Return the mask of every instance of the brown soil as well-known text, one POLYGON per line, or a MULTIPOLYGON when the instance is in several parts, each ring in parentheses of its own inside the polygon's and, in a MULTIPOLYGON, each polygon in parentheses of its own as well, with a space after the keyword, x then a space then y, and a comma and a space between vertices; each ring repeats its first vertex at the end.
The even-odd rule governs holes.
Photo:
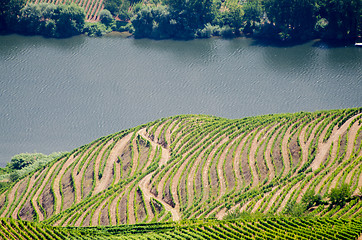
POLYGON ((282 153, 284 165, 284 169, 283 176, 285 176, 289 173, 291 168, 290 163, 288 148, 288 143, 291 136, 291 130, 294 125, 293 123, 287 130, 283 138, 282 143, 282 153))
POLYGON ((269 142, 265 143, 267 144, 267 147, 265 151, 265 158, 268 166, 269 172, 268 176, 269 178, 268 182, 270 182, 275 176, 275 171, 273 161, 271 157, 271 150, 272 144, 276 138, 279 134, 281 130, 280 126, 276 126, 276 128, 280 128, 279 129, 275 131, 275 132, 270 139, 269 142))
POLYGON ((227 185, 227 190, 229 191, 233 189, 235 185, 235 180, 233 164, 233 152, 235 148, 236 147, 234 143, 233 143, 232 147, 229 152, 225 160, 224 171, 225 169, 225 177, 227 185))
POLYGON ((46 185, 43 191, 43 192, 40 196, 40 203, 44 210, 45 210, 46 216, 47 218, 51 216, 52 216, 54 208, 54 199, 53 195, 51 191, 50 184, 49 184, 47 185, 46 185))
MULTIPOLYGON (((80 163, 82 162, 89 152, 94 146, 95 145, 92 145, 86 150, 82 157, 82 158, 76 160, 78 161, 75 167, 74 168, 73 174, 75 186, 76 186, 75 199, 76 197, 75 202, 78 203, 83 199, 81 195, 81 191, 82 185, 81 187, 82 177, 86 169, 86 167, 89 161, 91 160, 94 153, 90 154, 90 156, 85 161, 81 169, 77 175, 77 173, 80 163)), ((94 152, 96 152, 99 147, 97 148, 96 148, 94 152)))
MULTIPOLYGON (((8 213, 9 209, 10 208, 12 203, 14 202, 16 190, 17 190, 22 182, 26 182, 27 179, 23 179, 25 180, 20 181, 17 183, 15 185, 10 191, 10 193, 8 195, 7 205, 5 210, 2 214, 1 217, 5 217, 8 213)), ((2 204, 0 206, 2 206, 2 208, 5 201, 5 197, 3 197, 2 200, 2 204)), ((21 193, 17 193, 17 196, 20 196, 21 193)))
POLYGON ((85 227, 90 226, 90 214, 88 213, 86 217, 84 219, 82 226, 85 227))
MULTIPOLYGON (((92 194, 93 196, 99 192, 104 189, 105 186, 104 179, 102 184, 100 184, 99 176, 99 172, 101 165, 101 164, 104 161, 108 162, 107 159, 103 159, 103 155, 104 153, 110 145, 114 142, 112 138, 111 140, 106 143, 102 148, 99 153, 95 161, 94 171, 95 173, 95 188, 92 192, 92 194)), ((108 176, 106 178, 102 178, 108 180, 108 176)), ((106 176, 106 174, 103 175, 106 176)), ((112 166, 113 168, 113 165, 112 166)))
POLYGON ((100 215, 100 225, 104 226, 109 225, 110 225, 110 223, 108 213, 108 202, 102 209, 100 215))
POLYGON ((85 171, 84 175, 83 190, 83 194, 82 198, 85 198, 91 191, 93 184, 93 179, 94 169, 93 171, 94 160, 91 160, 90 164, 89 165, 85 171))
POLYGON ((143 201, 142 200, 141 193, 137 188, 136 192, 136 196, 137 212, 137 223, 142 222, 146 219, 147 213, 146 215, 145 205, 143 201))
POLYGON ((53 187, 55 196, 56 196, 56 201, 55 206, 56 204, 56 209, 55 214, 59 213, 61 209, 61 205, 62 197, 60 193, 60 180, 61 178, 64 174, 66 169, 73 163, 74 159, 74 155, 70 156, 62 166, 62 167, 58 174, 55 178, 53 187))
POLYGON ((206 201, 206 200, 210 195, 209 190, 210 192, 211 187, 210 186, 211 183, 209 183, 208 176, 209 167, 214 156, 216 152, 216 149, 229 140, 229 138, 224 136, 223 135, 223 140, 217 145, 216 145, 208 156, 204 165, 202 176, 203 186, 204 192, 202 202, 206 201))
POLYGON ((28 188, 27 188, 23 198, 19 201, 16 207, 12 213, 12 218, 17 219, 17 216, 20 210, 20 208, 23 203, 26 199, 28 195, 32 189, 33 184, 34 185, 36 178, 35 179, 35 175, 34 173, 30 179, 29 186, 28 188))
POLYGON ((75 197, 74 195, 74 191, 71 180, 71 169, 69 169, 64 175, 62 179, 62 184, 63 202, 63 206, 62 210, 68 209, 74 202, 75 197))
POLYGON ((135 191, 135 187, 131 189, 129 194, 128 211, 128 224, 135 224, 136 222, 134 211, 135 209, 134 203, 135 191))
MULTIPOLYGON (((44 219, 44 217, 43 213, 38 205, 37 200, 42 190, 45 187, 46 183, 50 191, 50 185, 49 183, 47 184, 48 179, 52 176, 53 173, 55 168, 59 165, 60 161, 56 162, 58 163, 53 164, 53 165, 49 170, 48 174, 45 177, 41 185, 38 190, 34 195, 32 199, 34 209, 38 214, 39 217, 39 221, 43 221, 44 219)), ((52 202, 47 201, 52 205, 51 207, 53 207, 54 203, 54 199, 53 196, 51 196, 52 200, 52 202)), ((47 168, 43 170, 46 171, 47 168)), ((48 207, 46 206, 46 208, 50 208, 48 207)), ((50 193, 48 192, 47 192, 48 194, 50 193)))
POLYGON ((128 144, 127 144, 122 152, 120 156, 122 163, 122 172, 123 172, 122 176, 122 180, 127 178, 131 176, 130 175, 132 167, 132 161, 131 150, 131 146, 128 144))
MULTIPOLYGON (((92 220, 92 225, 94 226, 98 225, 98 220, 99 218, 102 214, 103 208, 108 204, 109 198, 109 197, 105 199, 103 199, 101 204, 97 207, 93 213, 92 220)), ((108 216, 108 210, 107 212, 107 218, 108 216)), ((100 224, 103 225, 107 225, 105 224, 100 224)), ((109 225, 109 220, 108 223, 109 225)), ((94 208, 93 206, 92 208, 94 208)))
POLYGON ((241 155, 241 165, 243 177, 244 180, 246 185, 249 185, 251 182, 251 173, 248 162, 248 157, 247 155, 248 147, 251 143, 250 142, 250 138, 249 141, 247 140, 244 146, 244 148, 241 155))
MULTIPOLYGON (((117 142, 111 151, 109 155, 108 159, 105 159, 106 163, 102 176, 102 178, 98 181, 96 186, 94 190, 94 194, 96 194, 106 189, 111 185, 113 180, 114 180, 114 175, 113 170, 114 164, 117 160, 117 157, 120 152, 124 149, 126 145, 129 141, 132 135, 132 133, 131 133, 126 136, 117 142)), ((98 167, 96 165, 96 169, 99 169, 99 164, 98 167)), ((106 147, 105 145, 104 150, 106 147)), ((98 179, 97 176, 96 179, 98 179)))
POLYGON ((121 199, 121 201, 119 203, 119 211, 118 215, 119 213, 119 218, 120 224, 126 224, 127 222, 127 196, 125 193, 121 199))
POLYGON ((276 174, 280 176, 283 166, 282 156, 280 152, 280 144, 282 140, 281 134, 279 134, 275 143, 272 154, 273 160, 275 164, 276 170, 276 174))
POLYGON ((20 210, 19 215, 20 219, 22 220, 29 221, 33 221, 33 216, 35 213, 35 212, 32 206, 31 205, 30 200, 27 200, 24 205, 22 209, 20 210))
POLYGON ((291 154, 292 158, 292 167, 298 166, 297 165, 300 160, 301 153, 301 149, 297 142, 298 136, 297 134, 294 134, 292 137, 290 142, 288 148, 291 154))

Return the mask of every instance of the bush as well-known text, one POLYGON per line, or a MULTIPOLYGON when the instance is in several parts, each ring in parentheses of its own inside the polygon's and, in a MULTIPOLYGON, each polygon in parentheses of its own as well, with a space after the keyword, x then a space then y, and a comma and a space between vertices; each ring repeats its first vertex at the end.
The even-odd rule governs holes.
POLYGON ((108 32, 110 32, 109 31, 105 25, 101 23, 97 22, 87 22, 85 25, 84 29, 84 33, 89 36, 93 37, 98 36, 102 36, 108 32))
POLYGON ((335 205, 344 206, 347 200, 351 197, 352 193, 352 192, 349 185, 344 183, 335 188, 331 189, 330 193, 328 194, 328 198, 329 196, 331 206, 335 205))
POLYGON ((222 27, 220 33, 222 37, 226 38, 230 38, 234 37, 234 34, 232 28, 230 26, 226 25, 227 26, 222 27))
POLYGON ((114 19, 110 11, 106 9, 103 9, 100 13, 100 15, 99 13, 101 23, 102 23, 107 26, 111 26, 112 24, 113 22, 114 24, 114 19))

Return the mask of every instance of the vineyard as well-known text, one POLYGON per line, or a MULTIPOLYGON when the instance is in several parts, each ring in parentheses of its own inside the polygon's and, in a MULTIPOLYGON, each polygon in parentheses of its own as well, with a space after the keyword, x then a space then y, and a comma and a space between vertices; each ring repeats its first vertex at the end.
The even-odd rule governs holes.
POLYGON ((99 14, 104 8, 103 4, 103 0, 27 0, 27 4, 30 3, 36 3, 34 4, 41 3, 48 3, 59 4, 74 3, 81 7, 83 7, 86 16, 86 20, 91 21, 98 21, 99 19, 99 14))
POLYGON ((241 219, 229 221, 207 220, 199 220, 164 223, 128 225, 118 226, 82 228, 83 227, 74 228, 52 227, 41 224, 24 221, 18 221, 11 219, 0 219, 1 223, 0 238, 5 239, 114 239, 203 239, 244 239, 248 240, 261 239, 307 239, 312 240, 333 239, 337 240, 348 239, 357 239, 362 230, 362 220, 339 220, 324 218, 316 218, 308 219, 302 218, 268 217, 254 219, 241 219))
MULTIPOLYGON (((292 240, 296 235, 302 239, 321 239, 319 234, 330 234, 331 239, 356 239, 356 232, 361 233, 362 202, 361 198, 362 180, 362 108, 341 110, 321 111, 312 113, 276 114, 232 120, 204 115, 182 115, 162 119, 97 139, 62 156, 19 180, 0 194, 0 215, 2 219, 3 234, 9 233, 16 239, 30 239, 26 237, 18 237, 15 232, 28 228, 26 235, 37 234, 39 226, 62 226, 67 228, 54 228, 60 239, 62 234, 79 234, 73 227, 102 226, 128 224, 139 224, 134 226, 168 226, 177 229, 170 232, 150 233, 150 239, 171 239, 173 234, 180 239, 218 237, 223 240, 226 235, 231 238, 260 239, 275 238, 288 228, 292 240), (252 222, 227 222, 219 221, 230 213, 259 212, 275 216, 284 211, 288 204, 301 202, 305 193, 312 192, 321 196, 326 202, 330 192, 343 183, 347 184, 353 196, 343 205, 318 204, 307 210, 317 218, 310 220, 278 218, 273 220, 265 219, 252 222), (188 223, 187 227, 174 226, 171 221, 179 221, 188 223), (212 220, 192 223, 185 219, 208 219, 212 220), (352 225, 354 233, 348 231, 343 227, 352 225), (318 224, 313 234, 307 229, 318 224), (327 227, 338 230, 325 233, 327 227), (262 231, 263 237, 256 234, 262 231)), ((50 234, 46 227, 43 234, 50 234)))

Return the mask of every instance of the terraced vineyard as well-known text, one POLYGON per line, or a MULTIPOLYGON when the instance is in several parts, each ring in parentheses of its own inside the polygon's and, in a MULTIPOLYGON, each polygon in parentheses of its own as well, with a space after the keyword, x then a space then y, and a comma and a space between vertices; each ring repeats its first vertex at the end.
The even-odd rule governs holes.
POLYGON ((358 220, 339 220, 324 218, 316 218, 310 219, 298 218, 272 217, 266 218, 261 218, 245 220, 242 219, 230 221, 204 220, 199 220, 163 223, 128 225, 109 227, 75 228, 51 227, 41 224, 23 221, 18 221, 10 219, 0 219, 1 223, 0 237, 3 239, 162 239, 244 239, 248 240, 257 239, 314 239, 318 240, 325 239, 357 239, 362 230, 362 221, 358 220))
POLYGON ((104 9, 103 0, 70 0, 72 1, 66 0, 27 0, 27 4, 30 3, 36 3, 34 4, 41 3, 50 3, 59 4, 74 3, 81 7, 83 7, 86 15, 86 20, 91 21, 98 21, 99 19, 99 15, 100 11, 104 9))
MULTIPOLYGON (((170 220, 214 218, 221 219, 230 212, 246 211, 268 213, 280 213, 290 201, 300 202, 303 194, 311 190, 326 197, 330 190, 340 183, 347 183, 356 196, 362 184, 362 143, 362 108, 341 110, 321 111, 312 113, 278 114, 232 120, 202 115, 184 115, 161 119, 141 126, 103 137, 77 149, 20 180, 0 195, 0 213, 1 217, 40 222, 54 226, 91 226, 162 222, 170 220)), ((362 201, 357 197, 342 207, 330 208, 324 204, 314 208, 313 212, 318 216, 357 219, 362 216, 362 201)), ((180 240, 184 234, 192 236, 196 232, 215 231, 214 235, 230 234, 237 236, 241 233, 234 229, 234 224, 218 222, 216 227, 191 228, 191 230, 180 229, 180 240)), ((267 227, 272 233, 274 228, 285 227, 283 222, 279 227, 266 222, 259 222, 247 225, 250 229, 267 227)), ((309 223, 294 223, 301 220, 290 220, 285 224, 302 226, 309 223)), ((354 220, 356 224, 360 227, 360 220, 354 220)), ((167 239, 167 233, 162 236, 167 239)))

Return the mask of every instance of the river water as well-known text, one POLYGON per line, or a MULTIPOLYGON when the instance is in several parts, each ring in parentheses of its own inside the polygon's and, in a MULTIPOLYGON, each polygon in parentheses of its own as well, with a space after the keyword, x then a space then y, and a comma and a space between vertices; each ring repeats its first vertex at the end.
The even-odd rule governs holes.
POLYGON ((312 41, 301 45, 286 47, 266 46, 249 39, 209 39, 186 41, 134 39, 116 36, 97 38, 79 36, 67 39, 47 39, 40 37, 27 37, 15 35, 0 36, 0 166, 4 166, 15 154, 23 152, 35 152, 50 153, 56 151, 68 151, 105 135, 161 118, 181 114, 206 114, 229 118, 237 118, 265 114, 357 107, 362 106, 362 48, 351 46, 332 47, 317 41, 312 41))

